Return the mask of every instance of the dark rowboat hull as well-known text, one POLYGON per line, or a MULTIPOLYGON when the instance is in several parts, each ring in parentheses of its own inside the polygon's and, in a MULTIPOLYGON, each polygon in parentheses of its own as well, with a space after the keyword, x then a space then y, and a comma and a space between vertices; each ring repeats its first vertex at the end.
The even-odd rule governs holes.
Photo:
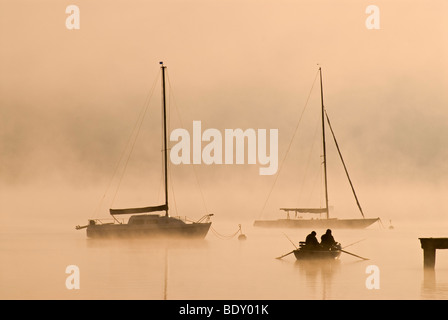
POLYGON ((328 260, 326 259, 332 260, 336 259, 340 256, 341 252, 342 251, 336 250, 314 250, 302 249, 298 249, 293 252, 297 260, 328 260))

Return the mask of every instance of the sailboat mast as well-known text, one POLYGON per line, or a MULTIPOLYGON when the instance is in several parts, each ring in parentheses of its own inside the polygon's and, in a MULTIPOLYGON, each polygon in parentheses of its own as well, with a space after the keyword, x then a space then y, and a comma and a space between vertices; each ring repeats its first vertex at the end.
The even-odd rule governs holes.
POLYGON ((165 192, 165 198, 166 212, 165 216, 169 217, 168 216, 168 173, 167 150, 167 133, 166 110, 166 101, 165 78, 165 72, 166 66, 163 65, 163 62, 160 62, 162 71, 162 93, 163 115, 163 127, 164 135, 163 139, 164 141, 163 146, 164 158, 165 192))
POLYGON ((323 97, 322 73, 321 68, 322 67, 319 67, 320 80, 321 94, 321 98, 322 120, 322 131, 323 153, 323 158, 324 174, 325 194, 326 216, 327 220, 329 217, 329 209, 328 200, 327 179, 327 172, 326 151, 325 130, 325 113, 323 97))

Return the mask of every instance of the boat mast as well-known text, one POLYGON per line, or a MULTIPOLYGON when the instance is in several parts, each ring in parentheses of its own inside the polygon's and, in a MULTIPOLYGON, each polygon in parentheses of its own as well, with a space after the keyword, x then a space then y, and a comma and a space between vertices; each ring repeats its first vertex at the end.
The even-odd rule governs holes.
POLYGON ((322 74, 321 67, 319 67, 320 80, 321 94, 321 98, 322 120, 322 131, 323 153, 323 159, 324 173, 325 195, 326 217, 328 220, 329 216, 328 193, 327 186, 327 176, 326 155, 326 151, 325 130, 325 115, 324 117, 325 112, 323 98, 322 74))
POLYGON ((163 145, 164 157, 164 164, 165 186, 165 198, 166 212, 165 216, 168 217, 168 173, 167 150, 167 134, 166 111, 166 101, 165 78, 165 72, 166 66, 163 65, 163 62, 160 62, 162 71, 162 94, 163 116, 163 127, 164 135, 163 139, 164 141, 163 145))

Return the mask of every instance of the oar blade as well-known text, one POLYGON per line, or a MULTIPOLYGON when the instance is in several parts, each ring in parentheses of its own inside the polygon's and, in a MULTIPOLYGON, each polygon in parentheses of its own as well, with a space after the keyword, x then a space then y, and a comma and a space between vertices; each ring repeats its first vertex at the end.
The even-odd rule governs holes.
POLYGON ((284 257, 289 255, 294 252, 294 250, 290 252, 278 257, 275 258, 277 259, 282 259, 284 257))

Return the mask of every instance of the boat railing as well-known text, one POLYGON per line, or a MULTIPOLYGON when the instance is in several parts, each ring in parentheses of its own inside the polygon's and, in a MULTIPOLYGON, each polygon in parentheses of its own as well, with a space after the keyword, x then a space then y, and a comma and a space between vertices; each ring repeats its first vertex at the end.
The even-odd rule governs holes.
POLYGON ((108 224, 113 224, 115 223, 124 224, 124 219, 90 219, 89 222, 90 223, 103 225, 108 224))
POLYGON ((173 218, 186 222, 193 222, 186 217, 186 216, 172 216, 173 218))
POLYGON ((174 218, 184 221, 184 222, 193 223, 209 222, 210 218, 214 215, 212 214, 208 214, 206 215, 205 215, 198 220, 196 221, 192 220, 185 216, 175 216, 174 218))
POLYGON ((207 214, 205 215, 195 222, 195 223, 208 222, 209 222, 211 218, 214 214, 207 214))
POLYGON ((120 221, 116 219, 89 219, 88 222, 88 224, 83 226, 78 225, 74 228, 77 230, 83 229, 89 227, 87 226, 100 225, 108 225, 117 223, 122 224, 124 223, 124 220, 120 221))

